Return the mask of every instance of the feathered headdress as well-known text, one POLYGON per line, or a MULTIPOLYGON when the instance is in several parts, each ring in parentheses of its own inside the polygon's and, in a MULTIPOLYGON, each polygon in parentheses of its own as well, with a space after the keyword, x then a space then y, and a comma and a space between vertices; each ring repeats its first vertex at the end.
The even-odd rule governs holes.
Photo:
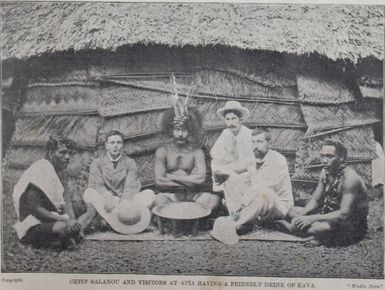
POLYGON ((163 133, 169 136, 172 136, 172 129, 178 128, 187 129, 190 135, 189 139, 192 146, 200 146, 204 135, 204 133, 201 114, 198 109, 192 106, 189 106, 189 96, 185 97, 180 97, 178 94, 176 81, 174 74, 170 77, 174 87, 174 93, 172 97, 172 107, 169 109, 163 112, 160 124, 161 129, 163 133))
POLYGON ((176 127, 182 128, 185 126, 188 119, 188 108, 189 96, 185 97, 183 101, 179 96, 177 90, 177 86, 175 76, 173 73, 171 77, 174 89, 174 94, 172 100, 172 104, 174 109, 175 115, 173 122, 173 125, 176 127))

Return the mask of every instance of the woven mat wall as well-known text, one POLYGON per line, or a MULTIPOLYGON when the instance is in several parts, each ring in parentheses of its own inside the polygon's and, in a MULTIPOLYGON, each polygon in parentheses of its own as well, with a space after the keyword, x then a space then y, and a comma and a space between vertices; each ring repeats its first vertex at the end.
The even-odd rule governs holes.
MULTIPOLYGON (((303 138, 324 130, 349 126, 362 126, 378 121, 378 117, 370 107, 357 112, 350 104, 355 96, 351 89, 339 81, 305 75, 298 75, 274 58, 258 57, 252 54, 235 52, 218 53, 215 49, 176 50, 150 47, 141 49, 128 48, 126 53, 115 53, 95 52, 96 56, 88 59, 77 56, 67 56, 35 65, 36 73, 27 90, 24 103, 18 113, 31 115, 31 117, 18 117, 10 148, 6 155, 7 168, 4 176, 15 179, 26 166, 42 155, 42 149, 51 133, 61 133, 73 139, 81 147, 93 152, 98 148, 103 151, 103 136, 108 130, 119 129, 126 137, 124 149, 137 161, 143 184, 153 184, 153 154, 156 147, 165 141, 165 137, 159 134, 161 113, 164 108, 170 106, 169 98, 174 89, 169 76, 175 72, 179 92, 192 95, 191 103, 196 105, 204 117, 204 128, 218 130, 208 131, 204 144, 208 151, 219 134, 218 127, 225 124, 215 115, 228 99, 238 98, 251 112, 248 122, 252 125, 261 125, 271 129, 273 137, 273 147, 279 151, 298 155, 295 165, 297 177, 312 178, 316 175, 306 176, 306 168, 315 158, 321 138, 302 145, 298 142, 303 138), (77 115, 91 111, 93 115, 77 115), (301 152, 307 152, 306 156, 299 156, 301 152)), ((348 148, 350 158, 371 159, 371 144, 373 136, 369 126, 335 132, 335 137, 343 141, 348 148)), ((74 178, 71 186, 81 195, 87 180, 87 165, 94 157, 83 153, 73 159, 73 172, 81 172, 77 183, 74 178)), ((353 165, 365 176, 369 176, 368 161, 353 165)), ((290 167, 294 168, 294 155, 286 154, 290 167)))
POLYGON ((100 89, 96 87, 73 85, 67 85, 67 83, 63 83, 60 85, 50 86, 48 83, 40 86, 29 87, 26 91, 25 101, 22 106, 19 112, 21 114, 33 114, 37 115, 52 114, 61 114, 72 115, 84 113, 92 113, 96 114, 96 112, 101 95, 100 89))
POLYGON ((12 137, 11 144, 18 146, 42 146, 44 147, 51 134, 61 134, 75 141, 80 148, 94 148, 96 145, 98 125, 100 127, 101 118, 97 116, 51 116, 47 117, 43 116, 35 116, 37 117, 25 118, 17 118, 15 131, 12 137))
POLYGON ((332 79, 326 76, 321 77, 313 75, 299 75, 297 78, 298 90, 300 99, 303 103, 314 104, 334 104, 349 103, 354 102, 358 95, 351 89, 340 79, 332 79))

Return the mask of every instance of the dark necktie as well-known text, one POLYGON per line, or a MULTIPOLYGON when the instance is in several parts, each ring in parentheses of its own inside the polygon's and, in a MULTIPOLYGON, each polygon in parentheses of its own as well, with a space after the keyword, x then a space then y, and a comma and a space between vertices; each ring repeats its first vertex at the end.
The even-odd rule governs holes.
POLYGON ((262 161, 260 162, 256 162, 256 169, 258 169, 262 166, 264 162, 262 161))

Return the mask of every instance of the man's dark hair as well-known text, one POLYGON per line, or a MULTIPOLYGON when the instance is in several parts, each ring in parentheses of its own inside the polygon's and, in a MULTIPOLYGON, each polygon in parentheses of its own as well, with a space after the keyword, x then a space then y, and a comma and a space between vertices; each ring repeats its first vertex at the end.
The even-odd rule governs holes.
MULTIPOLYGON (((189 132, 189 138, 190 144, 194 147, 200 147, 203 139, 204 133, 201 115, 197 109, 193 107, 189 107, 188 110, 187 120, 185 122, 183 127, 189 132)), ((173 135, 173 131, 175 124, 174 125, 175 112, 173 108, 171 108, 165 111, 164 110, 161 120, 161 129, 162 133, 166 135, 171 137, 173 135)))
POLYGON ((329 139, 322 142, 321 148, 324 146, 333 146, 336 148, 336 152, 338 156, 344 158, 342 159, 346 159, 347 155, 347 150, 345 146, 341 143, 340 142, 329 139))
POLYGON ((112 130, 108 131, 105 135, 104 140, 106 144, 108 141, 108 139, 109 137, 117 135, 121 137, 123 141, 124 136, 123 135, 120 131, 116 130, 112 130))
POLYGON ((59 135, 51 135, 50 134, 49 139, 46 144, 46 148, 47 154, 55 151, 59 148, 64 145, 69 149, 72 150, 76 148, 76 143, 72 140, 66 137, 59 135))
POLYGON ((252 136, 256 136, 262 134, 266 135, 265 136, 266 141, 269 142, 271 141, 271 135, 270 131, 266 128, 262 127, 256 127, 252 132, 252 136))
POLYGON ((236 115, 240 120, 242 116, 242 113, 240 111, 231 109, 227 109, 229 110, 224 110, 223 115, 225 118, 227 114, 232 113, 236 115))

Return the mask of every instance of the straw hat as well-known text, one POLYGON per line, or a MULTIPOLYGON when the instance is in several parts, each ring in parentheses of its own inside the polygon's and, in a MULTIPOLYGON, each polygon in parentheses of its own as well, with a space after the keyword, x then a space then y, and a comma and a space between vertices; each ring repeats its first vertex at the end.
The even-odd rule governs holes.
POLYGON ((237 233, 236 232, 236 226, 234 221, 233 221, 231 217, 227 216, 228 217, 220 217, 215 220, 214 224, 213 229, 210 233, 211 236, 215 239, 222 243, 231 245, 235 244, 239 242, 239 237, 237 233))
POLYGON ((241 117, 242 121, 244 121, 249 117, 250 113, 250 111, 246 108, 241 105, 238 101, 228 101, 224 104, 226 105, 222 108, 218 109, 217 114, 220 118, 225 118, 224 113, 225 111, 229 110, 233 110, 237 111, 241 113, 241 117))
POLYGON ((147 228, 150 223, 151 219, 151 213, 149 209, 144 205, 140 203, 133 201, 123 200, 115 207, 109 216, 108 222, 113 229, 117 232, 123 234, 134 234, 139 233, 143 231, 147 228))

